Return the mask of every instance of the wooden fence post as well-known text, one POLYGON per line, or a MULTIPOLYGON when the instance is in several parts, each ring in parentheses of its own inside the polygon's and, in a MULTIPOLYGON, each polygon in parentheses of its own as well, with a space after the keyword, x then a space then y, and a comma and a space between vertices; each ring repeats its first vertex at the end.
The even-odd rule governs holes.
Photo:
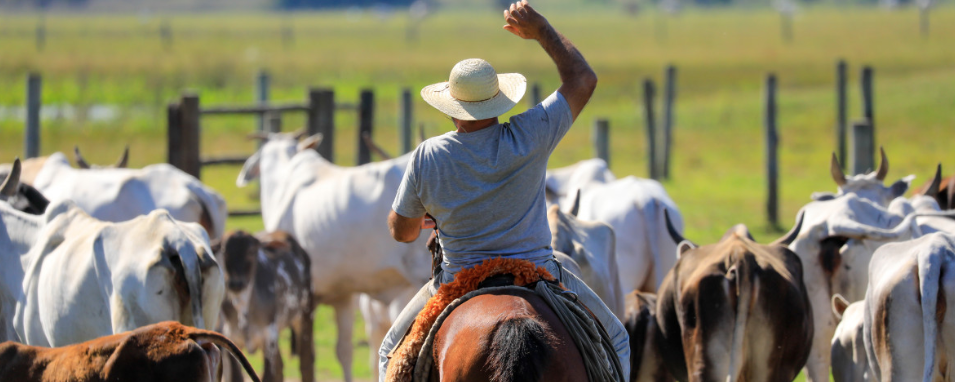
POLYGON ((673 105, 676 97, 676 81, 677 71, 675 65, 668 65, 666 69, 665 78, 665 85, 663 119, 663 138, 662 157, 660 161, 662 166, 661 177, 664 179, 670 179, 670 164, 672 145, 672 133, 674 117, 673 105))
POLYGON ((778 158, 777 105, 776 98, 777 84, 775 74, 769 74, 766 79, 765 108, 764 123, 766 134, 766 157, 768 190, 767 201, 767 214, 768 224, 774 228, 779 227, 778 220, 778 158))
POLYGON ((836 68, 836 96, 837 102, 836 106, 837 112, 836 130, 837 152, 839 161, 845 171, 846 163, 847 108, 847 63, 843 60, 838 60, 836 68))
POLYGON ((873 69, 869 66, 863 66, 860 79, 861 85, 863 105, 863 116, 867 122, 872 132, 873 137, 875 135, 876 127, 874 120, 874 101, 873 78, 873 69))
POLYGON ((307 131, 308 135, 312 135, 321 133, 323 138, 316 149, 321 156, 330 162, 334 162, 334 115, 335 109, 334 92, 330 89, 319 89, 313 88, 308 91, 308 101, 309 109, 307 113, 307 131))
MULTIPOLYGON (((268 72, 264 70, 260 70, 257 75, 256 80, 256 99, 255 97, 256 104, 264 104, 268 102, 270 97, 270 77, 268 72)), ((258 122, 257 131, 262 132, 266 131, 267 116, 264 114, 260 114, 257 116, 258 122)), ((260 139, 260 146, 262 141, 260 139)))
POLYGON ((46 35, 46 30, 45 19, 42 15, 37 23, 35 34, 35 42, 36 50, 41 52, 45 49, 46 35))
POLYGON ((656 151, 656 145, 655 120, 653 111, 654 99, 654 83, 649 79, 645 79, 643 84, 644 96, 644 112, 647 136, 649 177, 655 180, 659 179, 656 151))
POLYGON ((27 79, 26 100, 27 112, 24 138, 25 152, 25 158, 31 158, 38 157, 40 153, 40 110, 42 106, 42 100, 41 96, 42 84, 41 76, 36 73, 30 73, 27 79))
POLYGON ((267 132, 272 133, 278 133, 282 131, 282 114, 279 112, 271 112, 265 114, 267 119, 267 132))
POLYGON ((412 141, 413 107, 411 90, 409 88, 405 88, 401 91, 399 110, 399 143, 400 145, 399 152, 406 153, 412 150, 412 141))
POLYGON ((592 135, 595 156, 605 161, 608 167, 610 166, 609 139, 609 124, 607 119, 597 119, 594 124, 592 135))
POLYGON ((874 149, 875 145, 874 138, 874 131, 868 121, 857 121, 852 124, 852 133, 851 137, 852 145, 852 167, 851 165, 852 174, 863 174, 874 169, 874 149))
POLYGON ((542 101, 541 96, 541 91, 539 83, 532 83, 531 89, 529 101, 530 101, 530 107, 533 108, 542 101))
POLYGON ((201 179, 200 140, 200 103, 199 96, 193 93, 187 93, 182 95, 179 107, 180 123, 180 147, 182 170, 198 179, 201 179))
POLYGON ((357 160, 357 164, 360 165, 371 162, 371 153, 369 147, 364 142, 362 136, 367 133, 370 138, 373 132, 374 106, 374 94, 372 89, 364 89, 360 91, 359 108, 359 122, 357 160))
POLYGON ((163 19, 160 24, 159 31, 160 38, 163 46, 166 51, 171 50, 173 45, 171 27, 168 19, 163 19))
POLYGON ((181 131, 181 124, 182 118, 180 115, 180 105, 178 102, 168 103, 167 110, 167 162, 177 168, 183 168, 181 160, 182 156, 181 131))

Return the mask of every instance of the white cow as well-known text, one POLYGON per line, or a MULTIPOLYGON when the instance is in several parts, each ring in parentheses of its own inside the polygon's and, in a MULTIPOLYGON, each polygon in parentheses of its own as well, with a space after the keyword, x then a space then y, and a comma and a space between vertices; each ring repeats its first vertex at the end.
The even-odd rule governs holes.
POLYGON ((548 220, 552 237, 552 247, 557 253, 566 254, 580 270, 575 274, 580 278, 597 294, 616 316, 622 318, 624 314, 624 296, 620 289, 619 274, 617 268, 618 263, 615 252, 615 245, 616 239, 613 229, 605 223, 581 220, 576 218, 577 208, 576 204, 571 206, 570 214, 562 212, 557 205, 551 206, 548 211, 548 220))
POLYGON ((600 159, 583 161, 572 166, 549 171, 547 181, 548 194, 553 202, 564 208, 573 202, 574 190, 582 190, 578 219, 608 223, 613 229, 617 237, 615 249, 618 265, 621 290, 624 294, 634 290, 655 292, 668 271, 676 263, 676 248, 665 228, 664 209, 669 210, 673 224, 679 232, 683 231, 683 220, 678 208, 659 182, 630 176, 616 180, 600 159))
POLYGON ((832 295, 840 294, 850 301, 857 301, 863 298, 868 279, 867 269, 873 252, 886 242, 907 240, 920 234, 914 215, 903 216, 889 211, 871 200, 850 193, 828 200, 811 202, 800 210, 798 219, 802 220, 801 229, 795 229, 786 236, 790 249, 800 257, 804 270, 803 275, 812 308, 814 324, 813 345, 807 364, 809 381, 828 381, 830 360, 831 342, 837 323, 831 308, 832 295))
POLYGON ((951 350, 955 345, 955 314, 950 307, 955 306, 955 236, 939 232, 906 242, 888 244, 880 248, 873 256, 869 270, 870 282, 865 298, 864 340, 873 381, 952 381, 955 377, 951 368, 955 365, 955 354, 951 350))
POLYGON ((199 180, 168 164, 154 164, 141 169, 109 168, 79 169, 72 167, 63 153, 54 153, 45 159, 32 184, 52 203, 70 199, 93 217, 100 220, 116 222, 125 221, 161 208, 167 210, 175 220, 200 223, 207 231, 210 237, 219 238, 224 233, 227 211, 224 199, 217 192, 202 184, 199 180))
POLYGON ((830 173, 838 188, 837 193, 823 192, 816 192, 811 195, 812 199, 818 201, 828 200, 846 194, 851 193, 874 202, 884 207, 889 205, 891 201, 903 195, 909 187, 915 175, 910 175, 899 180, 888 187, 884 186, 884 180, 888 172, 889 164, 884 149, 880 147, 880 154, 881 160, 879 168, 873 172, 848 176, 843 173, 835 153, 831 154, 830 173))
POLYGON ((166 211, 158 210, 123 223, 102 222, 89 216, 70 201, 50 205, 43 216, 29 215, 14 210, 4 202, 0 202, 0 316, 4 324, 0 331, 0 341, 11 340, 31 345, 53 347, 76 343, 107 335, 128 331, 145 325, 171 320, 202 328, 214 328, 225 289, 221 272, 210 251, 205 231, 197 224, 176 221, 166 211))
POLYGON ((871 381, 871 373, 868 369, 868 363, 863 338, 864 310, 865 301, 859 301, 849 304, 841 295, 834 295, 833 300, 833 312, 841 320, 837 326, 831 344, 832 376, 835 382, 866 382, 871 381))
POLYGON ((430 274, 430 256, 426 248, 427 234, 414 243, 406 244, 397 242, 389 235, 386 220, 410 155, 355 167, 343 167, 332 164, 311 149, 321 138, 317 136, 308 138, 300 144, 295 136, 290 134, 270 134, 261 149, 246 162, 237 180, 240 187, 255 178, 260 178, 262 213, 266 231, 282 230, 291 233, 308 253, 312 262, 313 291, 320 301, 335 307, 338 341, 336 349, 346 380, 351 380, 352 345, 351 340, 354 316, 354 294, 361 292, 372 294, 391 294, 400 289, 425 284, 430 274))

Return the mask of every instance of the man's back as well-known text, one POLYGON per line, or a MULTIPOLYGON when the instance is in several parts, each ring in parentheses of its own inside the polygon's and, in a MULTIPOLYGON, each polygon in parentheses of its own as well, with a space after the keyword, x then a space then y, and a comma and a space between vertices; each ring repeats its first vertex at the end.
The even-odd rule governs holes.
POLYGON ((546 222, 546 208, 543 183, 548 157, 573 121, 566 102, 559 93, 554 93, 538 106, 511 118, 509 123, 501 124, 470 133, 450 132, 426 141, 415 150, 398 196, 407 196, 398 200, 393 207, 401 215, 418 216, 427 211, 438 222, 439 234, 445 258, 444 270, 454 273, 462 267, 471 267, 490 257, 514 257, 537 262, 551 259, 550 232, 546 222))

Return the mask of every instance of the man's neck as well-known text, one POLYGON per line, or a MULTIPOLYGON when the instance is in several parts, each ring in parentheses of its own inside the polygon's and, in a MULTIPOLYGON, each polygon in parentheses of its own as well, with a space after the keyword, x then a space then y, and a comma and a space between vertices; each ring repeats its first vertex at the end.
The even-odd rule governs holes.
POLYGON ((497 116, 493 118, 471 121, 460 120, 452 118, 455 125, 458 133, 471 133, 499 124, 497 116))

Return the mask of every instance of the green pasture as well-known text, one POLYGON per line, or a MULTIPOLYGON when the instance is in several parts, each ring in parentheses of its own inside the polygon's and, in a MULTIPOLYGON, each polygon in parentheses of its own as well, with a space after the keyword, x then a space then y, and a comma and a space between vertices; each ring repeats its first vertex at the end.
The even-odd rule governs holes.
MULTIPOLYGON (((597 72, 600 82, 592 100, 552 157, 551 167, 564 166, 592 156, 590 128, 596 118, 608 118, 611 128, 611 169, 619 176, 647 176, 646 142, 641 105, 643 78, 654 78, 660 90, 664 66, 671 62, 679 68, 672 178, 663 183, 684 214, 687 236, 701 243, 715 241, 734 223, 747 223, 761 242, 773 239, 790 226, 812 191, 836 190, 828 174, 829 155, 835 148, 835 61, 846 58, 850 69, 850 119, 861 118, 858 73, 864 63, 875 67, 876 141, 889 152, 891 180, 916 173, 916 186, 929 178, 940 161, 948 174, 955 170, 946 135, 955 125, 955 8, 944 6, 932 10, 930 36, 919 35, 917 10, 807 7, 795 14, 793 43, 781 41, 779 14, 769 9, 687 9, 674 17, 646 8, 634 16, 612 2, 558 9, 557 0, 534 3, 560 31, 575 42, 597 72), (764 76, 772 71, 779 80, 780 182, 780 228, 766 224, 762 109, 764 76)), ((43 52, 36 49, 34 36, 39 14, 0 14, 0 163, 23 154, 23 122, 9 111, 24 104, 26 74, 33 71, 43 74, 43 100, 46 105, 72 105, 73 114, 43 121, 42 152, 70 151, 76 143, 90 162, 113 163, 125 144, 131 145, 131 167, 166 160, 165 105, 187 88, 200 94, 202 105, 246 103, 253 99, 253 79, 258 69, 268 69, 273 77, 272 100, 303 101, 309 86, 332 86, 339 102, 357 102, 359 89, 372 88, 376 91, 375 137, 386 149, 397 152, 397 97, 406 86, 416 94, 422 86, 445 79, 454 63, 469 56, 486 58, 501 72, 521 72, 549 93, 558 87, 558 75, 546 54, 534 43, 518 39, 501 29, 503 21, 499 9, 446 7, 415 23, 402 11, 384 18, 372 12, 264 14, 43 15, 48 37, 43 52), (115 105, 119 117, 104 121, 92 117, 91 106, 115 105), (172 32, 171 45, 164 45, 157 30, 166 22, 172 32), (291 26, 293 38, 283 43, 282 26, 291 26), (416 26, 417 40, 406 39, 411 25, 416 26)), ((254 118, 209 116, 202 119, 202 155, 251 153, 255 146, 243 136, 256 128, 254 118)), ((239 189, 233 186, 239 167, 204 168, 202 179, 225 195, 231 207, 257 207, 256 188, 239 189)), ((334 335, 330 311, 322 307, 316 325, 320 379, 341 376, 334 355, 334 335)), ((355 112, 337 114, 336 163, 353 165, 357 140, 355 112)), ((415 96, 414 119, 432 136, 452 129, 451 123, 415 96)), ((355 375, 368 378, 367 346, 356 347, 355 375)), ((238 218, 229 220, 229 228, 261 229, 259 218, 238 218)), ((304 117, 291 114, 282 122, 288 131, 303 126, 304 117)), ((295 362, 287 362, 288 375, 297 375, 295 362)), ((356 344, 364 338, 360 324, 356 327, 356 344)), ((525 102, 510 113, 526 109, 525 102)))

